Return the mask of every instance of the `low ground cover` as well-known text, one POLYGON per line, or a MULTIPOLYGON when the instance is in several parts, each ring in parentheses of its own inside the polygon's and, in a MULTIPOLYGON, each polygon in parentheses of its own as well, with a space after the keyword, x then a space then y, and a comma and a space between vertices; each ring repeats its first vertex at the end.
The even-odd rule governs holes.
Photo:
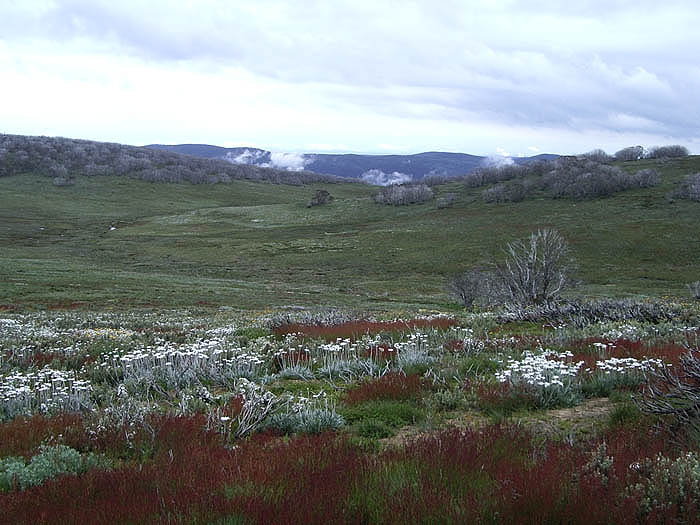
POLYGON ((293 322, 295 315, 148 311, 88 313, 79 311, 1 313, 0 326, 0 523, 72 522, 292 523, 441 522, 584 522, 589 523, 694 522, 700 503, 700 469, 697 455, 699 408, 692 404, 697 383, 688 378, 698 357, 698 310, 690 304, 662 308, 679 316, 633 317, 650 309, 630 308, 627 318, 595 320, 584 310, 552 325, 552 312, 519 313, 518 319, 489 312, 425 318, 387 314, 372 319, 347 313, 308 313, 295 330, 278 330, 280 317, 293 322), (602 407, 587 416, 582 406, 602 407), (317 333, 299 327, 322 328, 317 333))

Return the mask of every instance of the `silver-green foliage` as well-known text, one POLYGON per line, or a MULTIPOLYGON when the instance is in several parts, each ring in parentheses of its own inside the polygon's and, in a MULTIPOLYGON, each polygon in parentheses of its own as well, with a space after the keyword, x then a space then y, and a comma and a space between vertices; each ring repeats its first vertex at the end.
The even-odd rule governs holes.
POLYGON ((264 425, 268 429, 273 429, 286 434, 302 433, 317 434, 326 431, 336 430, 344 426, 345 422, 342 416, 336 412, 333 408, 328 407, 324 408, 306 408, 298 411, 280 412, 272 415, 264 425))
POLYGON ((56 445, 54 446, 42 446, 39 453, 26 463, 24 459, 19 457, 8 457, 0 460, 0 490, 8 491, 17 488, 23 490, 29 487, 41 484, 48 479, 65 474, 80 474, 95 468, 109 468, 110 463, 104 456, 92 454, 81 454, 76 450, 64 445, 56 445))
POLYGON ((654 511, 663 511, 672 507, 676 507, 681 515, 685 515, 700 504, 700 458, 697 452, 689 452, 684 455, 674 459, 659 455, 654 458, 649 458, 640 463, 632 466, 641 474, 640 481, 628 487, 628 494, 639 503, 640 510, 645 516, 654 511))

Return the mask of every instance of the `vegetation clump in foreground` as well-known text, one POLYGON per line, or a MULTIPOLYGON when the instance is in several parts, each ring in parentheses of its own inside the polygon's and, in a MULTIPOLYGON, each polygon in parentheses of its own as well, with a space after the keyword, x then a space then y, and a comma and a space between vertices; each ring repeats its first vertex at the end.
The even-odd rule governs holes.
POLYGON ((692 522, 699 509, 697 382, 689 378, 698 366, 698 312, 695 305, 655 306, 664 316, 651 317, 628 304, 625 316, 595 317, 596 306, 569 310, 554 323, 550 311, 532 309, 527 317, 488 312, 446 317, 355 316, 342 311, 260 317, 229 312, 109 312, 4 313, 0 321, 2 394, 0 398, 0 502, 4 521, 15 523, 85 522, 176 522, 327 523, 482 521, 599 523, 692 522))

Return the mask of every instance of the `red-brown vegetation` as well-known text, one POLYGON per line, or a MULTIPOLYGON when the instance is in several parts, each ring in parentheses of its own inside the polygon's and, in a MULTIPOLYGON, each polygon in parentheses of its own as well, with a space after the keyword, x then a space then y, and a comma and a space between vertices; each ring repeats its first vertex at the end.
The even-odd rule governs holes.
POLYGON ((398 400, 409 399, 417 397, 423 385, 419 374, 406 375, 401 372, 391 372, 379 378, 367 381, 349 390, 345 395, 344 400, 347 405, 355 405, 363 402, 375 400, 387 400, 385 399, 398 400))

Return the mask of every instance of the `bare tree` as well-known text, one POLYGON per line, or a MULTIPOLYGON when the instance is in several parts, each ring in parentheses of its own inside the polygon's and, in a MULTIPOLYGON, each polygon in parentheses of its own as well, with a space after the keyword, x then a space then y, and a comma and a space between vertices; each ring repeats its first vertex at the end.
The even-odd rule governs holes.
POLYGON ((528 239, 509 243, 505 250, 506 257, 504 262, 497 265, 497 273, 501 281, 508 300, 518 304, 549 304, 556 301, 560 294, 571 282, 571 273, 573 269, 573 262, 567 242, 556 230, 544 229, 531 234, 528 239))

